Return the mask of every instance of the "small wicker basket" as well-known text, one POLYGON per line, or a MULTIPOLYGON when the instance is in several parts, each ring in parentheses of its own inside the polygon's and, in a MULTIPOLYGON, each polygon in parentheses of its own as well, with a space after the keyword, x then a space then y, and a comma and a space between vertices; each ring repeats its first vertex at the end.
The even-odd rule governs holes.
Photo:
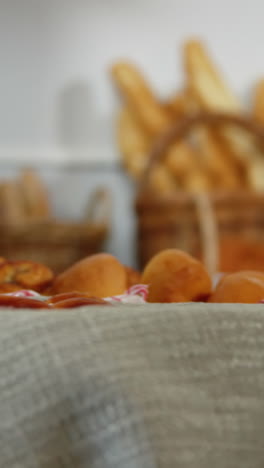
POLYGON ((259 244, 264 243, 264 194, 247 191, 239 192, 217 192, 196 194, 180 191, 170 195, 162 195, 154 192, 151 188, 149 181, 152 170, 166 155, 166 151, 170 145, 184 138, 194 126, 202 124, 213 126, 225 124, 236 125, 250 132, 259 142, 261 147, 264 148, 264 130, 244 117, 222 114, 215 114, 199 113, 187 118, 171 127, 155 144, 149 157, 149 163, 140 186, 135 205, 138 222, 137 230, 138 252, 140 266, 143 267, 150 258, 160 250, 173 247, 181 249, 202 259, 209 271, 213 274, 221 269, 221 259, 219 253, 220 240, 226 236, 258 242, 259 244))
POLYGON ((59 220, 53 220, 34 222, 27 222, 26 224, 12 225, 6 225, 0 224, 0 256, 6 257, 10 260, 30 260, 42 263, 50 267, 57 273, 62 271, 75 262, 83 257, 100 251, 109 231, 110 221, 110 200, 108 192, 103 189, 98 189, 91 196, 84 218, 79 222, 66 222, 59 220))

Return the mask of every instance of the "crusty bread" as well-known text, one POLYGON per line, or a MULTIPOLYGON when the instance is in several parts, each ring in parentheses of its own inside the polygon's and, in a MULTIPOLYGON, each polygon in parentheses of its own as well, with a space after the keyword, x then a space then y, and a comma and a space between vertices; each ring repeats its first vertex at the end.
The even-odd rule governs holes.
POLYGON ((134 65, 132 63, 119 61, 114 64, 111 69, 111 75, 115 84, 129 107, 132 111, 147 133, 151 135, 157 135, 165 129, 166 129, 170 121, 169 113, 164 109, 139 69, 134 65))
POLYGON ((211 296, 208 302, 219 303, 257 303, 264 300, 264 272, 254 271, 248 271, 241 271, 224 275, 218 284, 215 290, 211 296))
POLYGON ((125 268, 114 256, 104 253, 100 253, 89 256, 76 263, 55 278, 52 288, 52 293, 55 294, 70 292, 75 291, 88 293, 92 296, 101 297, 101 298, 124 293, 127 287, 127 276, 125 268))
POLYGON ((206 300, 211 291, 211 280, 203 264, 186 253, 176 249, 166 249, 155 255, 148 263, 143 272, 142 279, 142 283, 149 285, 149 291, 148 302, 157 302, 161 303, 168 302, 189 302, 193 301, 206 300))

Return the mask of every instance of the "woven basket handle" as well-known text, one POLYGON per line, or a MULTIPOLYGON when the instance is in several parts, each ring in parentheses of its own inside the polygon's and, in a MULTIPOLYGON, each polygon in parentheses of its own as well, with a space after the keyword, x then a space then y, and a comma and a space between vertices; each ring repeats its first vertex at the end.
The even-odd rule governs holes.
POLYGON ((104 188, 99 188, 94 191, 90 197, 89 201, 84 214, 84 219, 89 222, 93 222, 105 224, 108 228, 110 226, 111 220, 112 206, 112 202, 110 194, 108 190, 104 188))
MULTIPOLYGON (((149 181, 152 170, 166 157, 167 150, 171 144, 176 143, 186 137, 193 127, 202 124, 212 127, 216 127, 220 125, 230 125, 239 127, 250 133, 257 139, 260 145, 264 150, 264 129, 256 123, 243 116, 221 113, 213 114, 211 113, 199 112, 183 119, 179 122, 174 123, 168 130, 157 139, 149 155, 149 161, 142 179, 142 185, 143 193, 148 187, 149 181)), ((212 275, 218 271, 219 259, 219 249, 218 228, 209 194, 205 193, 197 193, 192 196, 197 212, 201 235, 203 259, 208 271, 212 275)))
POLYGON ((244 116, 224 113, 214 113, 199 112, 180 120, 180 122, 177 121, 170 126, 167 131, 160 136, 155 142, 149 155, 149 162, 146 168, 143 178, 143 184, 145 185, 153 168, 166 157, 166 151, 170 146, 171 144, 176 143, 183 139, 192 129, 194 127, 201 124, 207 125, 210 127, 217 127, 220 125, 229 125, 236 126, 251 133, 258 141, 261 147, 264 149, 264 131, 263 126, 261 126, 244 116))

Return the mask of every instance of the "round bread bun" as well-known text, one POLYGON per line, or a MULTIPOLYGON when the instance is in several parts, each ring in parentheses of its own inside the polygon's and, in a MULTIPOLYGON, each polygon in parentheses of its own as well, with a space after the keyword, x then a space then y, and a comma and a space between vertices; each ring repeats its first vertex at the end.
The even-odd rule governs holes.
POLYGON ((127 282, 127 276, 124 266, 112 255, 104 253, 99 253, 87 257, 78 262, 57 276, 54 281, 52 287, 52 294, 57 294, 70 292, 74 291, 86 293, 90 294, 92 296, 102 298, 110 296, 122 294, 126 290, 127 282))
POLYGON ((157 302, 161 303, 203 301, 207 299, 211 292, 212 286, 210 277, 203 264, 186 253, 177 249, 166 249, 155 255, 147 264, 142 275, 142 283, 149 285, 149 289, 148 302, 157 302))
POLYGON ((264 272, 245 270, 246 271, 241 271, 224 275, 219 282, 214 291, 209 299, 209 302, 218 303, 257 303, 264 299, 264 272))

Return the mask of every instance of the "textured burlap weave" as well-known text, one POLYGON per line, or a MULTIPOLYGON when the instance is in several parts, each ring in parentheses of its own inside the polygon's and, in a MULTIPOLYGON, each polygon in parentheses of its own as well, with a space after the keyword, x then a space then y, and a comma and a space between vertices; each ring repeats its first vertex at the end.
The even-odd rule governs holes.
POLYGON ((77 311, 0 311, 0 468, 219 468, 264 468, 264 305, 183 305, 125 306, 81 309, 77 311))

